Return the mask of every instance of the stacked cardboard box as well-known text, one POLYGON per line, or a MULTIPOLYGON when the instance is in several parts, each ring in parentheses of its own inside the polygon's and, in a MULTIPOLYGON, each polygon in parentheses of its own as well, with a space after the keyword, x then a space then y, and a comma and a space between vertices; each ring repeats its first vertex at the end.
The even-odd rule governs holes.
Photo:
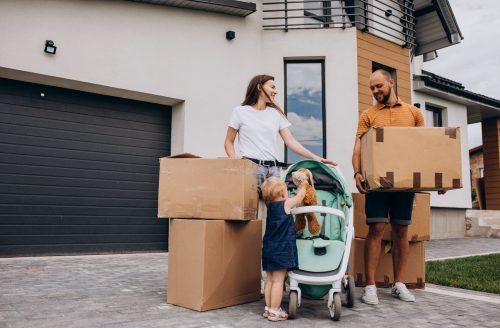
POLYGON ((204 311, 259 300, 260 294, 262 221, 257 220, 258 197, 257 192, 257 165, 249 161, 223 158, 215 159, 203 159, 189 153, 160 159, 160 174, 158 204, 158 218, 171 218, 169 228, 169 258, 167 292, 167 302, 173 304, 199 311, 204 311))
MULTIPOLYGON (((412 223, 408 229, 408 238, 410 241, 410 247, 409 256, 406 268, 403 274, 403 282, 410 288, 425 288, 425 241, 430 239, 430 195, 426 193, 416 193, 413 206, 412 215, 412 223)), ((355 280, 357 286, 366 286, 366 281, 364 258, 365 239, 368 233, 369 228, 366 223, 365 206, 365 195, 357 193, 353 194, 354 206, 354 220, 355 238, 351 252, 349 267, 350 274, 354 276, 355 280)), ((375 277, 376 283, 378 287, 391 287, 394 278, 393 272, 391 233, 390 223, 386 228, 382 240, 381 251, 375 277)))

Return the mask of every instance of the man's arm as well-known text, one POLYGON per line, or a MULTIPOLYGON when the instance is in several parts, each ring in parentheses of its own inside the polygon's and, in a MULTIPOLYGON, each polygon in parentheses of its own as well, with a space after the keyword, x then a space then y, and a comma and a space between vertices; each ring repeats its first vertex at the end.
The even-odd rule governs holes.
POLYGON ((355 173, 355 176, 356 186, 359 192, 364 194, 366 191, 364 184, 365 180, 363 175, 361 173, 361 142, 360 137, 357 136, 355 142, 353 153, 352 160, 353 169, 355 173))

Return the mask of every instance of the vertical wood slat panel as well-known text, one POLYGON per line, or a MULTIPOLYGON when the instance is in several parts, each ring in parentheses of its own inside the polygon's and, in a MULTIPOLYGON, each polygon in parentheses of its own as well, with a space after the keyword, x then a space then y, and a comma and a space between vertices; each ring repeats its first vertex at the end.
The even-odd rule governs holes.
POLYGON ((357 30, 357 48, 358 76, 358 101, 360 106, 367 105, 366 108, 358 108, 358 112, 361 113, 373 104, 367 102, 367 96, 371 96, 369 89, 369 78, 367 69, 370 70, 373 63, 374 62, 396 69, 397 81, 397 86, 401 91, 397 93, 404 102, 411 103, 411 75, 409 50, 391 42, 357 30))

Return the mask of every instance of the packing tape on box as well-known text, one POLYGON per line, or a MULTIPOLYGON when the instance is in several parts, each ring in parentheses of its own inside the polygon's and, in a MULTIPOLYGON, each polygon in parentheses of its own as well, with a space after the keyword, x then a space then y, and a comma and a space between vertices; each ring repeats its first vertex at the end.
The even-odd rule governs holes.
POLYGON ((384 129, 382 128, 376 128, 376 142, 384 142, 384 129))
POLYGON ((445 128, 445 135, 450 137, 452 139, 456 139, 457 129, 458 128, 445 128))

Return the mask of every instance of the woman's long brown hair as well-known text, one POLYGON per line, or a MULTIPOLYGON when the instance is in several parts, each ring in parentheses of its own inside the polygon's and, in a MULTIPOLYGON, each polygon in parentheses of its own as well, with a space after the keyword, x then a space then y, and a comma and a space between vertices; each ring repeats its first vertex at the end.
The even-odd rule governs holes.
POLYGON ((274 77, 269 75, 257 75, 252 78, 249 83, 247 89, 246 93, 245 98, 241 105, 243 106, 247 105, 252 106, 256 104, 258 100, 259 96, 259 86, 266 96, 268 100, 266 103, 267 106, 274 108, 282 115, 286 118, 284 111, 272 100, 270 96, 263 88, 263 86, 267 81, 272 80, 274 81, 274 77))

